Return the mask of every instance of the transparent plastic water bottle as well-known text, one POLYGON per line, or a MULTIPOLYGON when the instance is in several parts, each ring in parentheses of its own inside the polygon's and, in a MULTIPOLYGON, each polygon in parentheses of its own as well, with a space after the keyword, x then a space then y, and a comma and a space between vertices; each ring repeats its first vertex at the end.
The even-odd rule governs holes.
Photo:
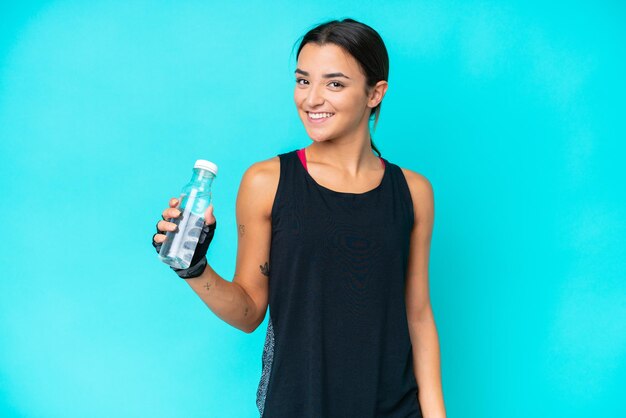
POLYGON ((177 224, 176 231, 167 231, 166 236, 159 253, 159 258, 165 263, 176 268, 185 269, 189 267, 205 220, 204 213, 211 202, 211 185, 217 174, 217 165, 207 160, 197 160, 194 165, 193 173, 190 182, 184 186, 176 208, 181 211, 181 215, 175 218, 171 218, 167 221, 177 224))

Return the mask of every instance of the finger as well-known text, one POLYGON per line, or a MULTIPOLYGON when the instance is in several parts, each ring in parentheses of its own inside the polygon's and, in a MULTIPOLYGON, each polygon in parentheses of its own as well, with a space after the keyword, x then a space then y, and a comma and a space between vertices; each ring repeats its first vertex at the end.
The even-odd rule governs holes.
POLYGON ((165 209, 162 213, 162 216, 163 220, 167 220, 169 218, 174 218, 178 217, 181 213, 182 212, 178 209, 174 208, 167 208, 169 209, 165 209))
POLYGON ((207 208, 205 212, 205 223, 206 225, 210 225, 216 222, 216 219, 214 215, 214 208, 212 204, 210 204, 207 208))
POLYGON ((154 234, 153 237, 153 241, 157 243, 162 243, 165 241, 166 237, 166 235, 162 234, 154 234))
POLYGON ((165 221, 162 220, 157 223, 157 229, 160 231, 172 231, 176 230, 177 226, 176 224, 171 222, 165 221))
POLYGON ((176 198, 171 198, 169 202, 169 206, 172 207, 176 207, 178 204, 178 199, 176 198))

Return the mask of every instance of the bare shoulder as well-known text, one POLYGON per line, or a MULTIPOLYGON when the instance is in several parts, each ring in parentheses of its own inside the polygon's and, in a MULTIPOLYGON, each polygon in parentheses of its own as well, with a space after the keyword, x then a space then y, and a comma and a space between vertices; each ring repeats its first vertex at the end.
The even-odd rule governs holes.
POLYGON ((416 218, 421 219, 428 218, 432 219, 434 215, 434 193, 432 184, 427 177, 419 173, 409 169, 400 167, 403 173, 409 187, 413 203, 416 218))
POLYGON ((239 193, 251 196, 253 198, 248 200, 251 204, 259 205, 263 210, 264 214, 269 217, 271 213, 271 209, 277 188, 280 175, 280 160, 278 155, 270 158, 256 162, 249 166, 244 173, 240 185, 239 193))
POLYGON ((261 183, 272 182, 272 179, 278 179, 280 172, 280 163, 278 155, 270 158, 253 163, 246 171, 243 175, 250 177, 250 180, 261 183))
POLYGON ((404 175, 411 190, 412 198, 415 192, 417 198, 427 198, 432 197, 433 193, 433 188, 431 182, 423 175, 419 173, 409 169, 400 167, 404 175))

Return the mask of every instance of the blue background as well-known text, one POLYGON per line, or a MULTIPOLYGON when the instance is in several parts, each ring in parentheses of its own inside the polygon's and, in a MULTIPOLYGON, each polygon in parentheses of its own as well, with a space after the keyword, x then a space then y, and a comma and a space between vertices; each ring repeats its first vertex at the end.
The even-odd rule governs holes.
POLYGON ((390 84, 374 139, 386 159, 426 175, 434 187, 436 211, 430 265, 431 296, 441 344, 443 385, 448 417, 626 417, 626 203, 625 186, 626 8, 621 1, 589 2, 470 1, 398 2, 327 1, 293 2, 119 1, 3 1, 0 9, 0 210, 4 218, 0 257, 0 416, 8 417, 258 417, 255 401, 267 320, 252 334, 246 334, 218 319, 183 281, 158 260, 150 241, 161 212, 189 179, 195 158, 206 158, 220 166, 212 193, 219 226, 207 258, 216 271, 229 281, 234 274, 237 234, 234 203, 242 174, 252 163, 310 144, 293 104, 295 41, 314 25, 332 18, 352 17, 373 26, 385 40, 390 56, 390 84))

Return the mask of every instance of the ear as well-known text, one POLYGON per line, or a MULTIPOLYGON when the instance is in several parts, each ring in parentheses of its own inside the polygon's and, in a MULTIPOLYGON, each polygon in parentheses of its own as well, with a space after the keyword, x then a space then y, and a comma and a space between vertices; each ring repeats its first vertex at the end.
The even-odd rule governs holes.
POLYGON ((368 107, 373 108, 377 106, 383 99, 386 92, 388 88, 388 82, 383 80, 379 81, 370 89, 368 103, 368 107))

